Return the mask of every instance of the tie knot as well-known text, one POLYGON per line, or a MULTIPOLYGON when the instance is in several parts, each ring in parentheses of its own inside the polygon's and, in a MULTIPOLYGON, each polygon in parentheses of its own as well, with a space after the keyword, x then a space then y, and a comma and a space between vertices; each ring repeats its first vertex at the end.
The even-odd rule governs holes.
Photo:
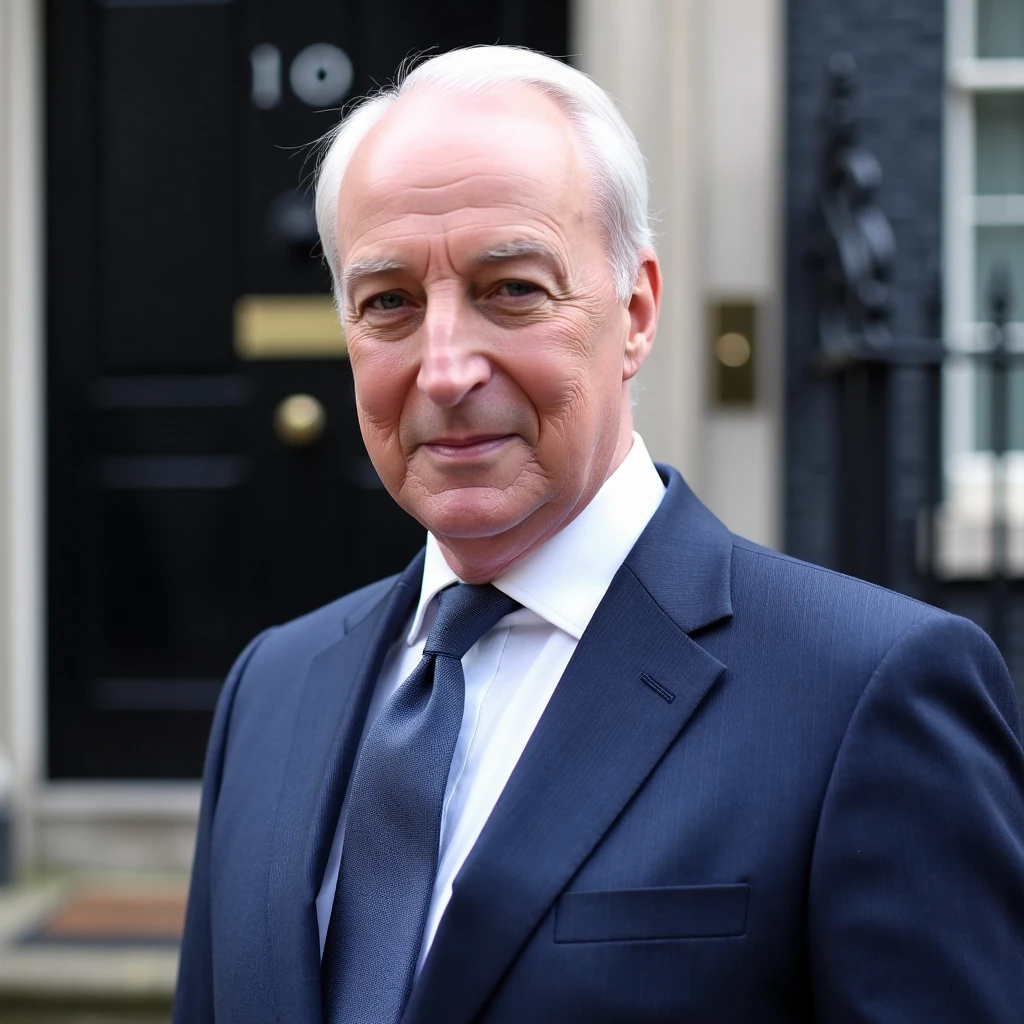
POLYGON ((490 585, 472 585, 460 583, 441 591, 439 602, 439 610, 426 642, 424 653, 461 659, 474 643, 502 618, 520 606, 518 602, 490 585))

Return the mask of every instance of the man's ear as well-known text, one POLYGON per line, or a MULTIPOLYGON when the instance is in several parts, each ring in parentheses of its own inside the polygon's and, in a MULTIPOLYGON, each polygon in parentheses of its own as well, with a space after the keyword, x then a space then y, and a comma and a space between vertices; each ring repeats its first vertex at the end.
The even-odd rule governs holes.
POLYGON ((641 368, 652 346, 658 323, 662 285, 662 280, 659 263, 653 250, 646 250, 641 253, 641 263, 628 305, 630 319, 628 336, 623 356, 623 382, 631 379, 641 368))

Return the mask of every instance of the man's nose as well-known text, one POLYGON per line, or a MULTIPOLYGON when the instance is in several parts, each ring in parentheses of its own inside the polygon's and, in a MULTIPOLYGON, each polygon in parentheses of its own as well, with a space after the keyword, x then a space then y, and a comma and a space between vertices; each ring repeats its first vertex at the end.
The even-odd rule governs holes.
POLYGON ((422 336, 421 360, 417 381, 418 388, 438 405, 444 407, 456 407, 473 389, 486 383, 491 377, 491 366, 479 344, 468 315, 454 303, 440 303, 428 308, 421 328, 422 336))

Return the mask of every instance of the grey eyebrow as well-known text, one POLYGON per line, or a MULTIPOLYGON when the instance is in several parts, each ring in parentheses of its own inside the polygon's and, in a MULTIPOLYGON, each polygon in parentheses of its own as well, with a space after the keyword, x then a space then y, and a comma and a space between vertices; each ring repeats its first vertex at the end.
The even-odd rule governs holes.
POLYGON ((381 274, 403 271, 407 269, 406 265, 397 260, 383 259, 366 259, 354 263, 341 270, 340 281, 342 295, 348 295, 353 285, 364 278, 381 274))
MULTIPOLYGON (((509 241, 478 254, 472 261, 475 266, 497 263, 521 258, 538 257, 551 264, 561 273, 562 269, 561 259, 551 247, 539 241, 523 239, 509 241)), ((364 259, 343 268, 339 278, 342 296, 347 296, 355 284, 366 278, 382 274, 407 271, 408 266, 400 261, 392 259, 364 259)))
POLYGON ((519 258, 532 257, 540 257, 555 264, 556 267, 561 267, 561 261, 553 249, 542 242, 524 239, 510 241, 481 253, 473 259, 473 264, 479 265, 505 261, 519 258))

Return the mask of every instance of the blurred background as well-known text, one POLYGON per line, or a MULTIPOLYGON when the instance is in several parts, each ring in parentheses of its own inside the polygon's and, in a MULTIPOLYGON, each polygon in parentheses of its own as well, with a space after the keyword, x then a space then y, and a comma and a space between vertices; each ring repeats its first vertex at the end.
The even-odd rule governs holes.
POLYGON ((647 155, 666 300, 657 342, 636 390, 638 427, 655 458, 675 465, 730 528, 768 546, 881 583, 969 616, 991 632, 1024 688, 1024 0, 288 0, 0 0, 0 883, 0 1021, 167 1020, 206 736, 224 671, 254 633, 405 565, 424 537, 384 493, 358 437, 344 337, 335 320, 312 217, 313 142, 336 123, 340 106, 390 78, 407 55, 493 41, 542 49, 588 72, 615 97, 647 155))

